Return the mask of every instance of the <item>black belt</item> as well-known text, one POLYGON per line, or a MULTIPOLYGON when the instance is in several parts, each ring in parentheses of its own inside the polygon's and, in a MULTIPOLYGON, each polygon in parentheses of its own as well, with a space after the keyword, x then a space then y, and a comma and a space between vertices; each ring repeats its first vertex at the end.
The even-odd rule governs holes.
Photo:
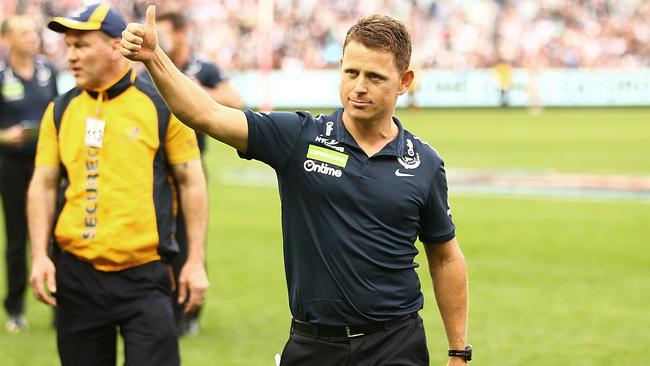
POLYGON ((410 319, 414 319, 418 317, 418 313, 416 312, 406 316, 383 322, 379 322, 365 325, 353 326, 354 325, 338 326, 316 325, 292 319, 291 329, 296 331, 315 336, 338 337, 343 337, 352 338, 361 336, 387 329, 392 326, 399 323, 410 319))

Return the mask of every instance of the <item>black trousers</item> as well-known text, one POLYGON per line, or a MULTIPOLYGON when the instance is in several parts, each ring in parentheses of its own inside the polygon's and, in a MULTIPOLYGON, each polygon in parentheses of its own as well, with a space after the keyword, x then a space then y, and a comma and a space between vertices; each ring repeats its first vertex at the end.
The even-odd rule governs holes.
POLYGON ((316 336, 293 330, 281 356, 281 366, 429 366, 429 358, 422 318, 418 316, 394 324, 384 330, 357 337, 349 338, 344 336, 338 337, 332 337, 316 336))
POLYGON ((63 366, 116 366, 116 346, 118 329, 124 340, 125 366, 178 366, 180 362, 178 339, 170 298, 171 284, 168 265, 159 261, 117 272, 103 272, 95 270, 90 263, 82 261, 63 251, 56 263, 57 294, 56 323, 59 355, 63 366))
POLYGON ((4 301, 4 306, 7 313, 11 315, 17 315, 24 313, 24 295, 26 287, 27 275, 26 255, 27 229, 26 200, 28 186, 34 169, 33 156, 19 157, 0 155, 0 194, 3 203, 6 237, 5 255, 7 272, 6 278, 8 291, 4 301))

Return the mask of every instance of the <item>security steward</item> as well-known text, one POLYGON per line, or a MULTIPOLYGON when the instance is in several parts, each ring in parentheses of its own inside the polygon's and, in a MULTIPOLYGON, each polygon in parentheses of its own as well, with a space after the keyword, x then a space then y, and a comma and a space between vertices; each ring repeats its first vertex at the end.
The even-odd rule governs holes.
POLYGON ((125 365, 178 365, 180 361, 177 332, 174 320, 170 295, 173 286, 167 261, 179 250, 175 241, 172 189, 169 178, 172 174, 185 198, 181 208, 187 219, 189 254, 179 278, 179 302, 186 303, 185 310, 190 313, 203 302, 208 283, 203 264, 207 208, 205 181, 194 132, 180 123, 169 111, 153 85, 138 79, 129 62, 119 52, 119 37, 126 24, 124 17, 108 4, 92 4, 68 17, 53 17, 48 24, 49 29, 65 34, 68 62, 75 77, 76 87, 49 104, 42 121, 33 176, 28 195, 29 224, 32 246, 32 270, 30 281, 37 299, 56 307, 56 325, 61 365, 115 365, 117 328, 125 341, 125 365), (52 230, 56 243, 63 252, 54 265, 47 255, 46 249, 52 230), (61 190, 60 204, 57 208, 57 193, 61 190))

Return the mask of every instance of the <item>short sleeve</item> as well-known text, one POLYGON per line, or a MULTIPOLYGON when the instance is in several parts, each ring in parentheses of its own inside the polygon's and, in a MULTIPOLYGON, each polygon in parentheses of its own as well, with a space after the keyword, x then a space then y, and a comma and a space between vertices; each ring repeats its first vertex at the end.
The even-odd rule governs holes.
POLYGON ((426 204, 423 208, 419 237, 422 242, 428 244, 441 244, 447 242, 455 237, 455 227, 452 220, 451 211, 448 200, 448 189, 444 164, 441 160, 436 168, 431 184, 426 204))
POLYGON ((283 112, 272 112, 268 113, 254 112, 250 110, 245 110, 248 126, 248 145, 246 154, 240 153, 240 157, 247 159, 253 159, 261 161, 269 165, 277 170, 282 168, 288 160, 298 141, 298 139, 307 119, 305 114, 301 113, 283 112))
POLYGON ((176 117, 172 115, 169 124, 165 139, 165 150, 168 160, 171 165, 176 165, 188 162, 196 159, 200 157, 200 153, 195 132, 191 129, 179 121, 176 117))
POLYGON ((58 134, 54 122, 53 116, 54 102, 50 102, 46 110, 43 115, 40 126, 35 162, 35 166, 40 167, 58 167, 60 164, 60 159, 58 145, 58 134))

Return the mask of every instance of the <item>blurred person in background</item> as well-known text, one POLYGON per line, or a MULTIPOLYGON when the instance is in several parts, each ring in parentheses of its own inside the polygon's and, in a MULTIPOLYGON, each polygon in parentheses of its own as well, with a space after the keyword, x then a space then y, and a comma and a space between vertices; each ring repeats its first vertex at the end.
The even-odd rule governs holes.
POLYGON ((35 24, 30 17, 23 15, 13 15, 4 20, 1 26, 1 36, 8 50, 7 57, 0 61, 0 194, 3 204, 6 236, 5 247, 7 294, 4 300, 4 306, 8 316, 5 327, 8 332, 19 332, 25 330, 28 324, 24 316, 24 294, 27 283, 27 260, 26 256, 27 238, 27 227, 26 204, 27 190, 34 168, 34 161, 39 124, 42 116, 49 102, 57 95, 56 72, 53 66, 43 58, 38 56, 39 42, 35 24))
POLYGON ((57 345, 62 365, 115 365, 118 329, 124 341, 125 365, 180 365, 178 338, 171 297, 173 283, 168 262, 179 251, 175 239, 172 176, 184 198, 181 208, 187 220, 188 232, 188 257, 179 276, 178 303, 184 303, 186 313, 193 313, 203 302, 208 283, 204 263, 204 244, 207 221, 207 195, 200 155, 194 132, 179 122, 170 112, 153 86, 137 77, 130 63, 120 55, 119 37, 126 24, 124 17, 114 8, 106 4, 92 4, 67 17, 52 17, 47 28, 65 35, 68 62, 77 86, 50 103, 42 119, 35 161, 35 169, 28 193, 28 215, 32 254, 31 286, 37 299, 56 308, 57 345), (47 248, 52 236, 61 253, 54 262, 48 257, 47 248))
MULTIPOLYGON (((340 97, 343 107, 329 115, 314 116, 307 112, 278 112, 264 113, 238 110, 218 104, 203 90, 178 70, 158 45, 154 5, 146 12, 146 25, 131 23, 122 34, 122 54, 135 61, 143 62, 170 108, 183 122, 235 148, 242 158, 260 160, 276 170, 280 192, 285 263, 289 300, 292 316, 291 333, 280 360, 282 366, 304 365, 335 366, 370 364, 429 365, 429 357, 423 321, 418 312, 423 306, 424 299, 415 267, 416 237, 423 241, 436 298, 448 341, 448 366, 465 365, 471 358, 471 347, 467 345, 467 273, 465 260, 456 239, 447 198, 446 176, 443 162, 434 149, 407 131, 393 115, 399 95, 405 94, 414 77, 409 65, 411 54, 411 39, 403 23, 384 15, 362 18, 348 30, 340 63, 340 97)), ((306 93, 318 85, 304 85, 306 93)))
MULTIPOLYGON (((194 51, 191 42, 191 30, 189 21, 185 15, 180 12, 166 12, 157 16, 157 22, 161 48, 167 53, 174 64, 187 76, 203 88, 214 100, 220 104, 234 108, 243 108, 243 102, 241 97, 228 80, 221 69, 214 63, 203 58, 194 51)), ((204 146, 204 134, 200 141, 200 146, 204 146)))
POLYGON ((525 61, 527 78, 526 85, 526 90, 528 98, 528 112, 533 115, 540 115, 543 111, 543 104, 541 98, 541 88, 540 81, 541 75, 544 69, 544 59, 545 61, 544 49, 540 49, 537 54, 528 57, 526 63, 525 61))
POLYGON ((498 63, 494 66, 493 71, 497 79, 498 84, 500 93, 500 107, 508 107, 510 102, 510 91, 512 87, 512 83, 513 73, 512 67, 509 62, 501 58, 498 63))
MULTIPOLYGON (((161 47, 170 57, 175 66, 193 81, 199 85, 217 102, 226 106, 239 109, 243 108, 243 102, 241 97, 231 84, 217 65, 202 58, 193 51, 190 39, 190 25, 186 16, 177 11, 169 11, 157 16, 158 31, 161 47)), ((200 309, 186 316, 183 311, 183 304, 177 304, 174 309, 180 335, 197 335, 200 331, 199 317, 200 309)), ((177 217, 177 240, 179 244, 179 253, 172 261, 173 272, 176 279, 187 257, 187 233, 183 214, 179 213, 177 217)), ((202 156, 206 149, 205 134, 197 131, 196 133, 202 156)), ((145 69, 142 73, 145 78, 151 79, 145 69)), ((183 200, 179 194, 179 200, 183 200)))
POLYGON ((407 95, 407 108, 411 111, 418 111, 419 109, 417 104, 417 100, 416 95, 420 88, 420 81, 418 77, 420 73, 419 69, 416 67, 412 67, 413 75, 413 80, 408 88, 407 95))

